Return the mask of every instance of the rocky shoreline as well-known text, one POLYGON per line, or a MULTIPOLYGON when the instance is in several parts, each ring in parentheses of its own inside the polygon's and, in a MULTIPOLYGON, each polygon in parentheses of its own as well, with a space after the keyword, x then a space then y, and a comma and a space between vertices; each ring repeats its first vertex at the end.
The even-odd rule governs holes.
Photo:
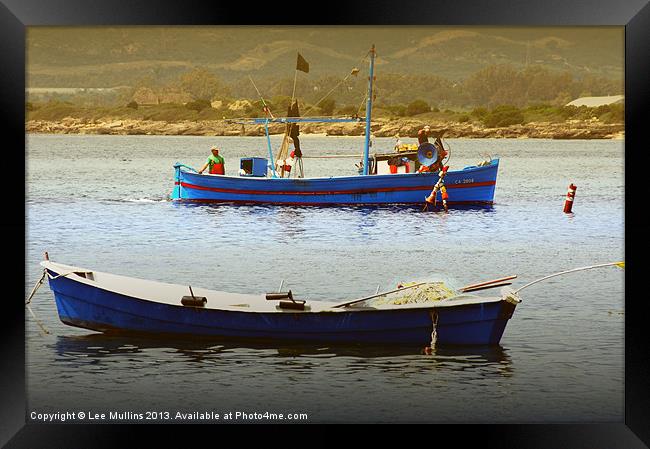
MULTIPOLYGON (((372 122, 371 130, 375 137, 392 137, 397 134, 403 137, 417 138, 417 131, 427 124, 434 130, 446 129, 445 137, 452 138, 528 138, 551 139, 624 139, 624 123, 606 124, 596 120, 570 120, 563 123, 536 122, 500 128, 488 128, 472 123, 425 122, 414 119, 392 119, 378 118, 372 122)), ((29 120, 26 124, 26 133, 69 134, 138 135, 185 135, 208 136, 264 136, 264 127, 260 125, 245 125, 228 123, 223 121, 184 121, 174 122, 121 119, 83 119, 67 117, 59 121, 29 120)), ((365 123, 306 123, 299 126, 301 134, 318 134, 330 136, 357 136, 364 135, 365 123)), ((286 125, 275 124, 269 126, 270 134, 282 134, 286 125)))

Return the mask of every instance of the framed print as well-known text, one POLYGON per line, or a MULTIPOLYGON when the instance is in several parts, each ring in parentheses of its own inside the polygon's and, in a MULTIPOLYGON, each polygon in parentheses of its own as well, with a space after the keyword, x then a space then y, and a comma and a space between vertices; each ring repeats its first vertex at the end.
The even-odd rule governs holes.
POLYGON ((642 123, 647 94, 650 7, 644 1, 517 3, 504 0, 485 4, 350 4, 311 15, 292 7, 253 9, 249 5, 164 2, 5 2, 2 8, 3 106, 8 162, 5 198, 10 202, 3 224, 11 254, 25 254, 23 266, 7 257, 11 292, 22 290, 25 306, 7 296, 1 442, 9 447, 35 447, 58 441, 67 447, 124 446, 135 433, 166 435, 207 424, 424 424, 440 438, 464 433, 463 442, 499 447, 647 447, 648 356, 644 346, 642 296, 634 294, 642 275, 640 178, 644 160, 642 123))

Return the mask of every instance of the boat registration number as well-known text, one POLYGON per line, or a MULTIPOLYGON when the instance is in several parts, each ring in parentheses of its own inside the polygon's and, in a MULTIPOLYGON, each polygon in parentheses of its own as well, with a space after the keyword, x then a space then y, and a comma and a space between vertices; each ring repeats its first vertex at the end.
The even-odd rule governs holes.
POLYGON ((472 178, 467 178, 465 179, 460 179, 455 181, 454 183, 457 184, 469 184, 474 182, 474 179, 472 178))

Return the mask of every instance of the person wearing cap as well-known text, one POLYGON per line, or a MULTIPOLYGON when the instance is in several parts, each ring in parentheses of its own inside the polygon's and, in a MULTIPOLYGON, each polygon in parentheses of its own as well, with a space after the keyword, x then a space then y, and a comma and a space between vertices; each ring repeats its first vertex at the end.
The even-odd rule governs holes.
POLYGON ((418 144, 420 145, 424 143, 428 143, 429 132, 430 128, 428 125, 427 125, 422 128, 422 129, 418 131, 418 144))
POLYGON ((209 173, 212 174, 225 175, 225 162, 223 157, 219 155, 219 148, 214 145, 211 149, 212 154, 208 158, 206 162, 202 168, 197 173, 202 174, 205 169, 209 167, 209 173))

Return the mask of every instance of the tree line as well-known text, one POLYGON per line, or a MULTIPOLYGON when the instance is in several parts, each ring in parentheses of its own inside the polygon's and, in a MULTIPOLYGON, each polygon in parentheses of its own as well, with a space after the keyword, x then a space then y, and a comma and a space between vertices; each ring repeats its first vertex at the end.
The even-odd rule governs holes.
MULTIPOLYGON (((415 75, 388 73, 377 76, 375 84, 375 102, 386 106, 407 105, 418 99, 436 108, 457 108, 492 107, 505 104, 521 107, 542 103, 560 106, 580 97, 618 95, 623 93, 623 80, 592 76, 576 77, 567 71, 554 71, 541 66, 531 66, 520 68, 507 64, 487 66, 463 80, 455 81, 435 75, 415 75)), ((260 100, 256 87, 265 98, 291 96, 294 80, 290 78, 277 79, 269 78, 254 80, 254 86, 246 75, 231 83, 225 83, 214 73, 199 68, 181 75, 174 84, 192 94, 195 99, 210 100, 214 98, 226 99, 230 98, 260 100)), ((324 76, 313 79, 299 72, 296 84, 296 96, 308 103, 314 104, 332 91, 326 99, 333 100, 340 106, 358 106, 364 103, 368 77, 361 74, 355 77, 349 77, 344 83, 340 77, 324 76)))
MULTIPOLYGON (((386 73, 376 77, 374 105, 395 116, 413 116, 424 112, 451 109, 470 111, 479 108, 492 109, 503 104, 521 108, 542 104, 554 107, 560 107, 579 97, 623 94, 623 81, 595 76, 576 77, 565 71, 555 71, 539 66, 517 67, 507 64, 487 66, 463 80, 454 81, 435 75, 417 75, 386 73)), ((247 115, 259 115, 263 106, 260 94, 275 113, 283 114, 290 102, 294 84, 294 78, 261 78, 252 82, 247 75, 227 84, 215 73, 204 68, 196 68, 170 80, 162 81, 153 76, 144 77, 135 85, 110 95, 91 93, 79 93, 67 99, 73 103, 88 106, 123 106, 138 107, 134 102, 134 95, 138 90, 147 89, 163 102, 180 102, 197 111, 210 107, 216 101, 223 105, 225 115, 230 115, 224 106, 236 100, 246 100, 250 103, 243 112, 247 115), (183 93, 185 100, 165 101, 165 92, 183 93)), ((349 76, 345 82, 334 76, 311 77, 299 72, 296 84, 296 97, 301 101, 301 112, 310 108, 310 115, 323 115, 364 113, 367 84, 367 75, 349 76)))

